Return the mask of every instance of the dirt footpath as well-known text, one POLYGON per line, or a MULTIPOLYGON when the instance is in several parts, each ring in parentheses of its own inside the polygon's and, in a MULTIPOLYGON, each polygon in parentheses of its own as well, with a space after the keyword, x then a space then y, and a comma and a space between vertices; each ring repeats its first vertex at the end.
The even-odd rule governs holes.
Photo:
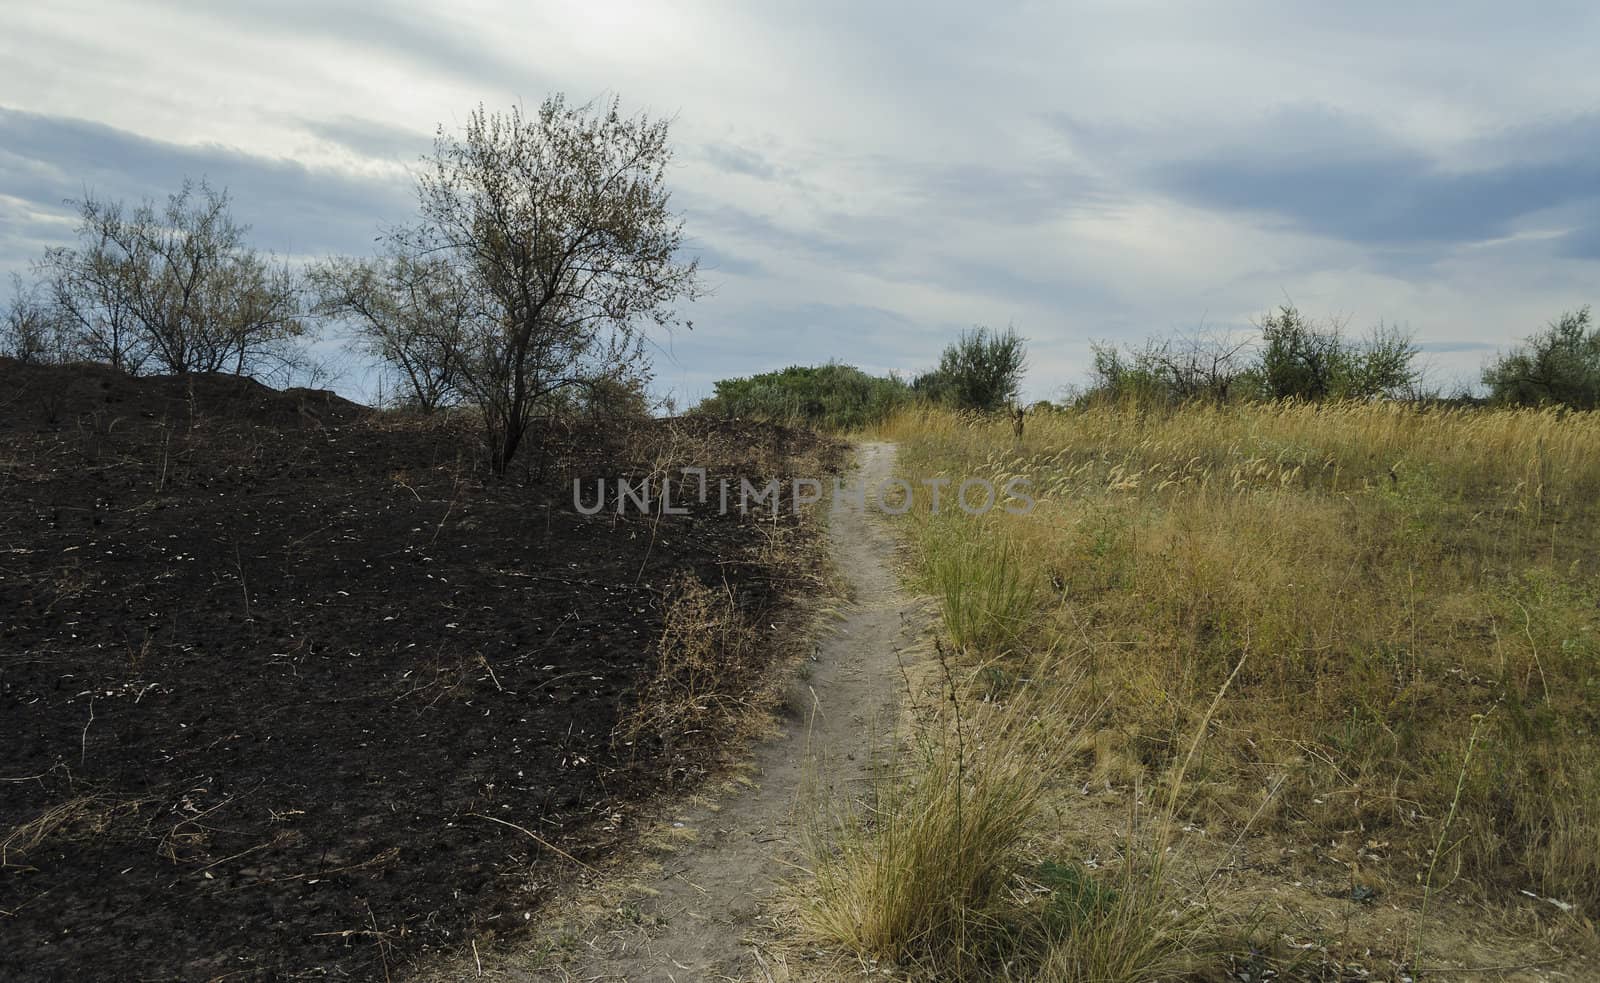
MULTIPOLYGON (((665 856, 651 896, 638 900, 637 927, 587 940, 577 963, 535 978, 570 980, 686 981, 767 978, 753 938, 772 935, 768 905, 780 880, 802 863, 800 833, 819 803, 859 794, 867 778, 873 753, 893 729, 896 694, 903 687, 899 656, 919 641, 925 621, 920 603, 900 590, 891 562, 895 543, 882 515, 841 499, 832 509, 829 532, 838 569, 850 592, 839 621, 820 639, 808 672, 799 673, 795 711, 778 736, 756 747, 749 786, 728 798, 680 812, 673 830, 685 845, 665 856)), ((873 442, 859 447, 859 468, 849 479, 873 489, 892 474, 895 447, 873 442)))

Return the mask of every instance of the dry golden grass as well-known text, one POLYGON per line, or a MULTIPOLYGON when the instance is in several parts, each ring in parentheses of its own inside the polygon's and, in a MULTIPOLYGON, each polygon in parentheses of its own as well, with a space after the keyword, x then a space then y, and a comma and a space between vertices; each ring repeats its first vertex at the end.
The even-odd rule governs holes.
POLYGON ((1013 694, 1008 700, 979 700, 966 673, 960 679, 942 651, 941 707, 920 725, 902 752, 876 778, 872 804, 862 813, 830 818, 812 844, 815 877, 800 914, 800 923, 811 937, 843 947, 869 962, 897 965, 934 978, 972 979, 996 967, 1016 965, 1024 950, 1045 948, 1071 937, 1071 919, 1050 917, 1019 884, 1023 842, 1078 739, 1083 719, 1070 680, 1013 694))
MULTIPOLYGON (((1185 978, 1213 958, 1234 926, 1174 891, 1163 870, 1176 816, 1167 808, 1130 814, 1118 861, 1091 875, 1074 861, 1056 863, 1047 837, 1053 800, 1076 794, 1075 769, 1097 710, 1085 701, 1084 685, 1048 652, 1025 663, 1011 649, 985 658, 977 649, 948 650, 939 644, 937 666, 924 666, 912 686, 912 727, 901 749, 876 775, 870 805, 858 813, 824 816, 810 838, 814 875, 800 903, 798 923, 808 937, 854 955, 865 968, 895 969, 914 979, 1132 982, 1185 978)), ((1008 633, 980 625, 980 637, 999 638, 1008 633)), ((976 555, 1004 563, 1004 548, 976 555)), ((992 572, 972 569, 967 570, 986 583, 992 572)))
MULTIPOLYGON (((627 748, 646 742, 666 748, 688 742, 704 748, 719 747, 729 738, 763 729, 781 694, 767 669, 792 655, 804 632, 786 631, 807 623, 812 615, 805 601, 829 595, 830 589, 820 505, 812 502, 792 512, 786 508, 756 524, 759 541, 738 559, 762 569, 764 584, 746 586, 742 595, 726 583, 708 585, 691 572, 681 575, 662 598, 663 630, 656 647, 657 665, 641 686, 613 736, 627 748)), ((640 483, 650 489, 648 501, 662 505, 669 481, 680 506, 692 500, 697 484, 682 469, 735 461, 755 475, 823 475, 838 469, 843 445, 823 438, 802 445, 752 438, 749 431, 730 435, 711 427, 681 426, 670 420, 658 428, 625 432, 623 460, 634 462, 640 483)))
POLYGON ((617 737, 629 746, 646 737, 669 746, 687 734, 728 733, 765 708, 758 704, 764 687, 760 674, 765 658, 758 629, 742 612, 731 587, 710 588, 691 574, 682 577, 665 605, 665 624, 657 648, 657 663, 654 673, 643 685, 638 702, 618 726, 617 737))
POLYGON ((100 835, 120 818, 137 814, 151 799, 122 798, 100 795, 90 795, 71 798, 47 809, 34 819, 13 828, 0 841, 0 868, 19 866, 28 853, 55 837, 73 835, 100 835))
MULTIPOLYGON (((1179 786, 1178 818, 1226 832, 1250 828, 1348 860, 1351 882, 1415 901, 1443 896, 1515 906, 1531 891, 1591 918, 1600 906, 1600 527, 1600 414, 1412 408, 1394 404, 1282 405, 1182 409, 1165 415, 1107 408, 1033 416, 1020 442, 1007 420, 973 421, 935 410, 909 410, 885 424, 883 435, 902 444, 901 472, 913 481, 938 476, 1030 479, 1039 505, 1028 515, 911 514, 919 577, 944 603, 951 631, 993 675, 1047 653, 1051 672, 1080 679, 1074 712, 1106 707, 1080 748, 1087 778, 1171 792, 1179 786), (1243 659, 1226 700, 1208 717, 1206 708, 1243 659), (1179 780, 1194 734, 1205 737, 1179 780)), ((1527 902, 1538 917, 1564 918, 1557 904, 1527 902)))

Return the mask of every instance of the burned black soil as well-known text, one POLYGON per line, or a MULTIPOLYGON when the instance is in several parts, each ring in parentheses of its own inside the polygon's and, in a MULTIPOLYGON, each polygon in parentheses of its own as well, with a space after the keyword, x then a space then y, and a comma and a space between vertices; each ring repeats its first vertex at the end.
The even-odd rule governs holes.
POLYGON ((278 392, 235 377, 131 380, 98 367, 30 368, 0 360, 0 901, 0 979, 399 978, 419 952, 527 923, 562 859, 536 837, 583 859, 626 835, 631 805, 670 784, 694 782, 713 756, 715 735, 626 746, 612 736, 654 668, 666 597, 686 573, 733 589, 748 616, 777 619, 801 585, 793 565, 774 565, 774 538, 811 536, 805 524, 696 507, 689 516, 581 515, 572 506, 572 479, 647 473, 666 458, 761 479, 837 462, 839 449, 801 431, 729 422, 651 421, 628 430, 539 427, 514 474, 492 477, 464 425, 399 421, 314 390, 278 392))

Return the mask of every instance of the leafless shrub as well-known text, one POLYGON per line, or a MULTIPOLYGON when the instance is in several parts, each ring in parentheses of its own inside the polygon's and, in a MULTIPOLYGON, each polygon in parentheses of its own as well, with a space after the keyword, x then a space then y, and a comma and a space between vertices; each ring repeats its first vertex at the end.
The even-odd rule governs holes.
POLYGON ((135 374, 151 363, 172 374, 227 371, 255 374, 303 361, 292 342, 307 331, 301 316, 298 280, 290 267, 256 251, 244 242, 249 228, 233 221, 226 192, 213 191, 205 182, 187 182, 161 206, 147 200, 129 210, 123 203, 88 197, 79 202, 78 245, 49 249, 37 268, 48 290, 51 318, 85 355, 135 374))

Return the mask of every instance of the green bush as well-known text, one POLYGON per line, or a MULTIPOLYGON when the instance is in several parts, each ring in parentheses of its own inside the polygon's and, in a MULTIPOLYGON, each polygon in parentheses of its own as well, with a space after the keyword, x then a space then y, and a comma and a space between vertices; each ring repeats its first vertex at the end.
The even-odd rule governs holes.
POLYGON ((707 415, 756 418, 792 422, 833 430, 852 430, 874 425, 911 399, 911 388, 896 376, 876 377, 849 365, 833 363, 810 367, 795 366, 778 371, 716 382, 713 396, 701 402, 694 412, 707 415))
POLYGON ((1528 338, 1523 346, 1496 358, 1483 372, 1483 382, 1489 387, 1492 401, 1505 405, 1563 405, 1579 409, 1600 409, 1600 329, 1592 328, 1590 307, 1586 306, 1577 312, 1567 312, 1540 332, 1528 338))
POLYGON ((1270 399, 1293 398, 1314 401, 1325 399, 1366 399, 1407 394, 1420 376, 1413 364, 1418 351, 1407 334, 1379 325, 1366 340, 1353 340, 1345 336, 1340 323, 1313 324, 1292 306, 1285 306, 1264 318, 1261 325, 1263 346, 1252 374, 1262 397, 1270 399))
POLYGON ((918 395, 932 401, 968 410, 995 412, 1006 408, 1016 400, 1026 362, 1026 347, 1023 339, 1010 326, 1004 332, 978 327, 962 334, 956 342, 946 347, 937 368, 916 378, 911 386, 918 395))
POLYGON ((1177 334, 1164 339, 1151 339, 1140 349, 1092 345, 1091 387, 1078 400, 1079 405, 1106 403, 1168 408, 1200 402, 1223 405, 1244 400, 1368 400, 1380 398, 1418 398, 1422 373, 1416 364, 1419 350, 1408 333, 1380 324, 1366 338, 1350 338, 1339 321, 1314 322, 1287 304, 1262 319, 1257 343, 1227 334, 1177 334))

